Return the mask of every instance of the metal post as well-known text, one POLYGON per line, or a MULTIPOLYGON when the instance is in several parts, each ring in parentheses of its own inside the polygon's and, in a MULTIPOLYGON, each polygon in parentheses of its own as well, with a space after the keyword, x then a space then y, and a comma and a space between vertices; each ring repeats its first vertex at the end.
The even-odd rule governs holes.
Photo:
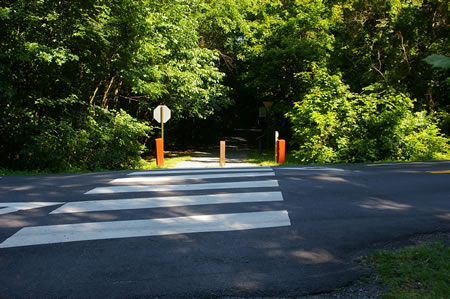
POLYGON ((163 149, 164 147, 164 111, 163 106, 162 104, 160 109, 161 111, 161 136, 163 144, 163 149))

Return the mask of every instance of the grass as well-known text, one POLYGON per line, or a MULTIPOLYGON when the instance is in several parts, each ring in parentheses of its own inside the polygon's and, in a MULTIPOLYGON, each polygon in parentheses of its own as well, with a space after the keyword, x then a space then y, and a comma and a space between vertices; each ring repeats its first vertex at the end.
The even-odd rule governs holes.
MULTIPOLYGON (((163 168, 171 168, 175 167, 178 163, 183 161, 188 160, 192 157, 188 155, 183 155, 181 156, 168 157, 164 159, 164 167, 161 167, 163 168)), ((160 168, 162 168, 156 165, 156 160, 146 161, 148 160, 143 160, 141 167, 138 169, 156 169, 160 168)))
MULTIPOLYGON (((248 157, 247 161, 250 163, 256 164, 260 166, 292 166, 305 165, 305 164, 295 159, 291 153, 286 153, 285 163, 281 164, 274 162, 274 155, 273 151, 271 152, 263 152, 260 156, 256 150, 248 151, 248 157)), ((397 163, 414 162, 435 161, 450 160, 450 154, 446 155, 440 155, 436 156, 434 160, 407 160, 409 161, 401 160, 393 160, 371 161, 366 161, 361 163, 397 163)), ((343 162, 338 162, 334 163, 326 163, 330 165, 335 165, 345 163, 343 162)), ((316 163, 310 163, 306 165, 313 165, 316 163)), ((356 164, 348 162, 344 164, 356 164)), ((318 165, 324 165, 322 163, 318 165)))
MULTIPOLYGON (((12 170, 0 168, 0 176, 19 175, 34 175, 43 174, 66 173, 86 173, 91 172, 112 171, 108 169, 97 169, 93 170, 81 169, 75 168, 62 171, 53 171, 23 170, 12 170)), ((187 160, 191 158, 189 155, 181 155, 179 156, 174 156, 165 158, 164 163, 164 168, 170 168, 175 167, 177 163, 187 160)), ((161 168, 156 165, 156 160, 148 160, 142 159, 139 166, 140 167, 132 168, 133 170, 148 169, 156 169, 161 168)), ((120 170, 128 170, 126 169, 117 169, 120 170)))
MULTIPOLYGON (((0 176, 21 175, 37 175, 44 174, 65 173, 79 173, 92 172, 94 171, 80 169, 76 168, 77 169, 68 169, 62 172, 60 171, 40 170, 13 170, 2 168, 0 168, 0 176)), ((98 171, 102 171, 100 170, 95 170, 98 171)))
POLYGON ((383 294, 383 298, 449 298, 450 294, 450 248, 441 242, 435 242, 433 243, 426 243, 405 248, 394 252, 386 251, 377 251, 368 256, 368 262, 374 265, 377 272, 377 280, 388 287, 387 291, 383 294))

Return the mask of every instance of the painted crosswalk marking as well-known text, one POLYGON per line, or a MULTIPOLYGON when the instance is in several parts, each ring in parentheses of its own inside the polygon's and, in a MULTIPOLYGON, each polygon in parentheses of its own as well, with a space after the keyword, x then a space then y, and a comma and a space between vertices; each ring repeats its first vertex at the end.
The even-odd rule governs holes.
POLYGON ((191 174, 187 175, 165 176, 149 176, 141 177, 137 176, 124 178, 114 179, 109 183, 143 183, 160 182, 180 180, 199 179, 206 179, 229 178, 256 177, 271 176, 275 176, 275 172, 247 172, 243 173, 235 173, 203 174, 191 174))
POLYGON ((284 201, 281 192, 250 192, 248 193, 209 194, 207 195, 185 196, 170 197, 138 198, 125 199, 105 200, 70 202, 51 212, 50 214, 73 213, 120 210, 133 209, 144 209, 166 207, 186 206, 197 205, 205 205, 231 203, 267 202, 280 201, 284 201))
POLYGON ((219 168, 213 169, 202 169, 180 170, 176 169, 158 170, 153 170, 133 172, 126 175, 130 176, 151 175, 159 175, 164 174, 162 175, 181 174, 193 174, 194 172, 201 173, 219 173, 242 172, 259 172, 272 171, 272 168, 268 167, 261 167, 257 168, 239 168, 223 169, 219 168))
POLYGON ((4 214, 13 213, 14 213, 20 210, 17 209, 12 207, 3 207, 5 208, 0 208, 0 215, 4 214))
POLYGON ((313 166, 309 167, 280 167, 276 169, 279 170, 291 170, 308 171, 345 171, 344 169, 328 167, 316 166, 313 166))
POLYGON ((116 193, 139 192, 166 191, 184 191, 201 190, 224 189, 250 188, 273 187, 278 187, 278 180, 265 180, 263 181, 251 181, 237 182, 215 183, 190 184, 174 185, 144 185, 118 186, 98 187, 91 190, 84 194, 109 194, 116 193))
POLYGON ((26 210, 45 207, 48 206, 63 204, 65 202, 8 202, 4 203, 0 203, 0 215, 5 214, 12 213, 16 212, 20 210, 26 210))
MULTIPOLYGON (((275 188, 279 186, 272 168, 253 168, 243 169, 168 170, 129 173, 127 177, 112 180, 106 186, 98 187, 83 194, 94 194, 108 196, 109 194, 122 193, 162 191, 179 191, 204 190, 201 195, 185 195, 165 197, 136 197, 132 198, 84 200, 66 203, 62 202, 8 203, 0 204, 0 214, 12 213, 21 210, 54 205, 63 205, 49 214, 66 214, 96 212, 103 212, 123 210, 162 208, 201 205, 236 204, 271 202, 278 202, 283 201, 282 193, 276 190, 262 191, 254 188, 275 188), (192 179, 230 179, 226 182, 192 183, 171 184, 171 181, 184 180, 188 181, 192 179), (253 177, 257 180, 243 180, 253 177)), ((214 214, 139 220, 140 219, 97 222, 93 221, 85 223, 49 225, 45 226, 32 226, 23 228, 0 244, 0 248, 4 248, 79 241, 156 236, 176 234, 208 232, 233 231, 291 226, 287 210, 267 211, 265 207, 263 211, 248 212, 229 214, 214 214)), ((57 219, 65 220, 66 216, 57 219)))
POLYGON ((228 214, 205 215, 143 220, 136 220, 105 222, 86 223, 28 227, 22 229, 12 236, 0 244, 0 248, 4 248, 45 244, 60 243, 78 241, 107 239, 166 235, 186 233, 207 232, 232 231, 277 227, 290 226, 290 221, 287 211, 270 211, 266 212, 259 212, 228 214))

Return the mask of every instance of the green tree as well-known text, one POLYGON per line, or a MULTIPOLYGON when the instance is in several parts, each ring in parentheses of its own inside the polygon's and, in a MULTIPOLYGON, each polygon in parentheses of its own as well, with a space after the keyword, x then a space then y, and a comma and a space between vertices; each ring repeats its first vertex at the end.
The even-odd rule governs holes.
POLYGON ((418 160, 442 158, 449 153, 448 139, 441 135, 436 125, 426 112, 412 112, 414 102, 407 96, 394 90, 380 90, 380 85, 373 85, 365 88, 363 93, 351 93, 349 86, 343 83, 340 75, 329 75, 324 68, 314 67, 313 71, 302 74, 302 79, 314 83, 312 87, 302 101, 295 103, 294 110, 287 114, 293 125, 294 135, 294 142, 299 146, 294 155, 304 163, 356 162, 393 160, 418 160))
POLYGON ((425 108, 430 111, 445 107, 449 96, 449 86, 445 82, 449 72, 437 69, 433 70, 422 60, 432 54, 449 55, 449 39, 450 33, 448 23, 450 9, 448 1, 440 0, 420 1, 416 0, 400 1, 393 0, 381 1, 354 0, 354 1, 340 1, 332 7, 341 13, 334 31, 336 44, 332 59, 331 68, 342 72, 345 81, 349 83, 353 90, 359 90, 368 85, 378 82, 409 94, 418 100, 415 105, 417 110, 425 108))
MULTIPOLYGON (((95 132, 101 130, 95 123, 103 123, 99 108, 123 110, 144 122, 151 119, 151 112, 156 105, 162 102, 170 106, 175 116, 203 118, 228 103, 227 89, 220 83, 224 75, 217 67, 219 56, 216 52, 199 46, 198 24, 190 8, 191 2, 167 1, 90 0, 65 3, 56 0, 28 1, 2 1, 0 15, 4 24, 1 28, 2 40, 0 47, 0 117, 2 121, 0 136, 4 141, 0 146, 0 166, 13 167, 33 167, 44 153, 51 152, 62 160, 73 160, 69 139, 81 132, 87 132, 89 141, 96 136, 95 132)), ((123 117, 123 113, 107 112, 111 121, 123 117)), ((136 145, 132 145, 136 152, 141 151, 136 145)), ((110 162, 110 167, 117 167, 117 163, 110 162)), ((54 168, 50 158, 48 166, 54 168)), ((113 131, 105 131, 106 137, 113 131)))

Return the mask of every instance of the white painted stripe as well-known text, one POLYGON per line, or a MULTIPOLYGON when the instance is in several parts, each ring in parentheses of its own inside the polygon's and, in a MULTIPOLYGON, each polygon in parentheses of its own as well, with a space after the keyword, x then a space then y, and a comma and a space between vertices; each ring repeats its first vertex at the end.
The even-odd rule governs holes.
POLYGON ((309 171, 344 171, 346 170, 338 168, 322 167, 280 167, 275 169, 280 170, 297 170, 304 171, 302 170, 309 171))
POLYGON ((264 181, 250 181, 238 182, 216 183, 193 184, 171 185, 147 185, 125 186, 121 186, 101 187, 95 188, 85 193, 86 194, 105 194, 133 192, 140 192, 163 191, 184 191, 199 190, 222 189, 250 188, 273 187, 278 187, 278 180, 266 180, 264 181))
POLYGON ((16 212, 20 210, 26 210, 45 207, 48 206, 64 204, 64 202, 0 202, 0 208, 4 207, 2 208, 4 209, 0 209, 0 215, 3 214, 12 213, 16 212))
POLYGON ((143 220, 137 220, 106 222, 71 224, 29 227, 23 228, 15 234, 0 244, 0 248, 59 243, 78 241, 107 239, 167 235, 188 233, 230 231, 277 227, 290 226, 290 220, 287 211, 269 211, 267 212, 259 212, 228 214, 205 215, 143 220))
POLYGON ((18 209, 10 207, 4 207, 6 208, 1 208, 0 211, 0 215, 4 214, 13 213, 18 211, 18 209))
POLYGON ((213 169, 202 169, 180 170, 175 169, 157 170, 153 170, 134 172, 128 174, 129 176, 144 175, 155 175, 168 174, 166 175, 173 174, 192 174, 196 172, 199 173, 215 173, 238 172, 255 172, 272 171, 272 168, 268 167, 259 167, 257 168, 233 168, 225 169, 221 168, 213 169))
POLYGON ((106 200, 88 201, 70 202, 51 212, 50 214, 70 213, 117 210, 138 209, 143 209, 165 207, 218 204, 231 203, 265 202, 279 201, 283 201, 282 192, 253 192, 251 193, 212 194, 193 196, 166 197, 146 198, 119 199, 115 200, 106 200))
POLYGON ((140 177, 136 176, 132 177, 115 179, 109 183, 145 183, 158 182, 179 180, 200 179, 230 178, 249 177, 275 176, 274 172, 249 172, 247 173, 229 173, 207 174, 199 174, 201 175, 193 174, 189 175, 167 176, 163 176, 151 177, 153 176, 140 177))
POLYGON ((394 162, 390 163, 380 163, 366 164, 365 166, 389 166, 406 165, 413 165, 411 166, 418 165, 433 165, 433 163, 431 162, 394 162))
POLYGON ((0 207, 12 207, 23 210, 26 209, 31 209, 44 207, 48 206, 57 205, 65 203, 66 202, 0 202, 0 207))

